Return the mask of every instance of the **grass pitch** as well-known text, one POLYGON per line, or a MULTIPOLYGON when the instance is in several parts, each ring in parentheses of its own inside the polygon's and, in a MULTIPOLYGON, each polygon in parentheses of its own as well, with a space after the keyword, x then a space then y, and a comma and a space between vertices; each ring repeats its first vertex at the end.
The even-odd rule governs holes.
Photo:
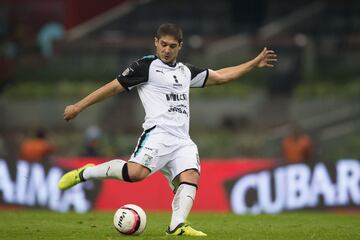
MULTIPOLYGON (((194 227, 207 233, 209 235, 202 239, 221 239, 219 240, 232 239, 244 240, 252 239, 256 240, 269 239, 279 240, 314 239, 360 239, 360 215, 326 213, 316 212, 302 212, 300 213, 291 213, 275 215, 241 216, 230 214, 200 213, 192 213, 189 220, 194 227)), ((130 236, 120 235, 114 228, 112 224, 113 213, 109 212, 94 212, 83 214, 68 213, 64 214, 47 211, 25 210, 21 210, 11 211, 7 210, 5 211, 0 211, 0 239, 4 240, 7 239, 42 239, 46 240, 65 239, 77 239, 95 240, 103 239, 107 240, 124 239, 174 239, 174 237, 168 236, 164 233, 170 218, 170 213, 147 213, 148 223, 144 233, 139 236, 130 236)), ((175 239, 187 239, 190 237, 175 237, 175 239)))

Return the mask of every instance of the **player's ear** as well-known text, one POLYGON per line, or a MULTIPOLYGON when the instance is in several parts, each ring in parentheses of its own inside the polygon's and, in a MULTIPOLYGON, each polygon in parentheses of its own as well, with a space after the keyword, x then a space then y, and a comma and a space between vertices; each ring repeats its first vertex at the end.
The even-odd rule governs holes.
POLYGON ((179 49, 180 51, 183 45, 183 42, 180 42, 179 45, 179 49))
POLYGON ((157 37, 154 37, 154 44, 156 48, 158 45, 158 41, 159 41, 157 37))

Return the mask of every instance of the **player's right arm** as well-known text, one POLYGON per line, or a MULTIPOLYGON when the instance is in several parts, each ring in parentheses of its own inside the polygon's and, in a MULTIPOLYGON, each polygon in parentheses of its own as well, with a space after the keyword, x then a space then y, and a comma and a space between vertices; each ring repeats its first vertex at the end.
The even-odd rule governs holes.
POLYGON ((68 121, 74 118, 82 111, 88 107, 107 98, 125 90, 123 86, 121 85, 117 79, 115 79, 96 90, 78 102, 74 104, 66 106, 65 110, 64 111, 64 119, 68 121))
POLYGON ((107 84, 96 90, 78 102, 65 108, 64 115, 64 120, 70 120, 74 118, 82 111, 93 104, 101 101, 107 98, 125 90, 129 91, 133 88, 145 83, 148 79, 149 66, 152 61, 156 58, 152 54, 151 56, 147 56, 134 62, 126 69, 115 79, 107 84))

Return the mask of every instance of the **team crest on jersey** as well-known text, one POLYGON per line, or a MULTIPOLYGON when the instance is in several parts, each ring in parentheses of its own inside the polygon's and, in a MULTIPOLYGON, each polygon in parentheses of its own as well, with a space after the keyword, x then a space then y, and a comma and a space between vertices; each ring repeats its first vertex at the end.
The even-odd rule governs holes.
POLYGON ((173 85, 175 88, 180 87, 182 87, 182 85, 183 84, 179 83, 179 81, 176 75, 173 75, 174 81, 175 83, 173 85))
POLYGON ((181 73, 185 76, 186 75, 184 66, 180 66, 181 73))

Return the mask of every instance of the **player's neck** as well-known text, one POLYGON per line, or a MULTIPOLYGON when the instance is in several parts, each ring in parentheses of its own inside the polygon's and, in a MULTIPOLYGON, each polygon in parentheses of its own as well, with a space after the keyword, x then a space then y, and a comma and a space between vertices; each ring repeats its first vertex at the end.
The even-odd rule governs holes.
POLYGON ((161 60, 163 63, 171 67, 175 67, 177 63, 176 59, 175 59, 171 62, 168 63, 163 61, 161 58, 160 59, 158 55, 157 58, 161 60))
POLYGON ((172 63, 164 63, 167 65, 171 67, 175 67, 177 63, 175 59, 172 63))

